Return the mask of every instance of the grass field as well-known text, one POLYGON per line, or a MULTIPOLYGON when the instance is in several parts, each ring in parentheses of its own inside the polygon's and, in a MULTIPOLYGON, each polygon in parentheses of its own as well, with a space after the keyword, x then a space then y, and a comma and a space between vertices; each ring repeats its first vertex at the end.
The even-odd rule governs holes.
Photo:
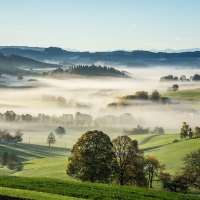
MULTIPOLYGON (((108 185, 82 182, 64 181, 56 179, 42 178, 13 177, 9 176, 0 176, 0 186, 3 187, 13 188, 20 189, 25 190, 23 191, 31 190, 31 192, 35 191, 72 197, 87 199, 100 200, 120 200, 124 199, 125 200, 147 200, 145 199, 152 200, 160 199, 165 200, 195 200, 200 199, 200 197, 191 195, 187 195, 163 191, 149 189, 139 188, 124 186, 123 187, 114 185, 108 185)), ((53 197, 49 199, 53 199, 53 197)), ((0 192, 1 194, 1 189, 0 192)))
POLYGON ((42 192, 26 190, 22 189, 10 188, 4 187, 0 187, 0 194, 3 195, 14 197, 17 197, 30 199, 43 200, 47 200, 51 199, 56 200, 81 200, 81 198, 78 198, 66 196, 61 195, 53 194, 42 192))
POLYGON ((167 92, 162 94, 162 96, 165 96, 173 98, 177 98, 190 99, 200 99, 200 88, 196 89, 182 90, 175 92, 167 92))
MULTIPOLYGON (((70 149, 66 148, 50 147, 46 146, 21 143, 21 144, 5 146, 7 145, 0 145, 0 152, 4 151, 11 152, 15 152, 19 157, 22 162, 23 160, 24 167, 23 171, 17 172, 9 170, 5 167, 0 169, 0 175, 11 175, 14 179, 18 177, 36 178, 39 177, 54 178, 65 181, 73 181, 69 183, 79 183, 79 182, 67 176, 65 172, 67 165, 68 161, 67 159, 70 153, 70 149)), ((142 145, 139 145, 139 149, 144 150, 144 155, 151 155, 157 157, 162 164, 166 164, 166 171, 172 174, 174 174, 181 168, 182 164, 181 160, 184 155, 188 153, 199 148, 200 139, 193 139, 181 140, 179 134, 163 134, 152 138, 146 143, 142 145), (177 139, 180 141, 173 144, 173 139, 177 139)), ((91 194, 92 186, 89 186, 89 193, 81 196, 81 193, 72 195, 67 193, 63 194, 59 192, 54 194, 56 195, 51 198, 48 193, 51 191, 46 191, 38 189, 30 188, 24 188, 24 186, 18 186, 17 182, 14 187, 11 185, 10 187, 8 183, 1 185, 1 177, 0 180, 0 186, 5 187, 9 187, 18 188, 15 194, 7 188, 0 188, 0 193, 5 195, 14 194, 19 195, 15 197, 18 197, 22 196, 28 198, 37 197, 34 199, 75 199, 71 197, 76 197, 86 199, 90 197, 86 195, 92 195, 89 199, 128 199, 130 197, 122 198, 118 192, 114 198, 113 196, 116 192, 113 191, 116 189, 108 189, 111 190, 111 197, 109 196, 103 196, 99 194, 91 194), (66 195, 64 197, 59 195, 66 195)), ((149 190, 145 194, 147 199, 182 199, 182 197, 176 196, 168 198, 168 195, 163 193, 161 198, 160 194, 148 194, 149 190)), ((139 143, 140 142, 152 134, 146 134, 129 136, 133 139, 137 139, 139 143)), ((134 189, 131 193, 136 194, 130 198, 131 199, 145 199, 144 195, 134 189)), ((129 189, 120 192, 125 192, 129 196, 129 189)), ((99 187, 99 191, 103 192, 104 189, 100 188, 99 187)), ((75 134, 79 135, 79 131, 75 134)), ((117 133, 113 133, 114 136, 117 133)), ((78 187, 83 187, 79 185, 78 187)), ((49 185, 50 183, 46 184, 49 185)))
MULTIPOLYGON (((200 138, 196 138, 198 139, 189 139, 185 140, 185 139, 179 142, 167 144, 167 145, 145 151, 145 155, 151 155, 157 157, 159 161, 163 164, 166 164, 166 171, 172 174, 175 174, 182 166, 182 159, 184 156, 192 151, 196 150, 200 148, 199 146, 200 142, 200 138)), ((155 141, 153 141, 152 144, 155 144, 155 141)), ((148 144, 151 145, 151 142, 148 144)), ((157 141, 156 144, 158 144, 157 141)))

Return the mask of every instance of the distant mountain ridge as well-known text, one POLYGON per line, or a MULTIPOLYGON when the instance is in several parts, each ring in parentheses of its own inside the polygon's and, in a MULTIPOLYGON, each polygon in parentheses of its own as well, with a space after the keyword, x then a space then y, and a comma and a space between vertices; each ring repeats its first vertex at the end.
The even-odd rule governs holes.
POLYGON ((4 55, 0 53, 0 75, 4 73, 8 74, 12 74, 15 75, 21 72, 26 73, 30 73, 30 70, 29 72, 25 70, 25 72, 22 68, 30 69, 33 68, 56 68, 61 67, 61 65, 51 64, 41 62, 28 58, 16 55, 4 56, 4 55))
POLYGON ((91 65, 91 64, 111 66, 119 66, 138 67, 161 66, 179 66, 196 67, 200 67, 200 51, 175 53, 155 52, 138 50, 134 51, 125 51, 121 50, 108 52, 91 52, 87 51, 85 52, 81 52, 67 51, 60 48, 54 47, 45 48, 42 50, 37 50, 37 47, 34 47, 34 49, 28 49, 5 47, 7 48, 0 48, 0 52, 4 54, 5 56, 9 56, 13 54, 24 57, 36 60, 42 62, 66 62, 76 64, 87 64, 91 65))

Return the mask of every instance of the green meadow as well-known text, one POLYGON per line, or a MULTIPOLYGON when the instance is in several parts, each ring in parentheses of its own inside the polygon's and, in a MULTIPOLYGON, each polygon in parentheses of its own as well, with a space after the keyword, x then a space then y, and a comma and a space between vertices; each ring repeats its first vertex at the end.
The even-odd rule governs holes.
POLYGON ((175 98, 190 99, 196 99, 194 100, 200 99, 200 88, 196 89, 194 89, 182 90, 174 92, 170 92, 162 93, 162 96, 166 96, 168 97, 175 98))

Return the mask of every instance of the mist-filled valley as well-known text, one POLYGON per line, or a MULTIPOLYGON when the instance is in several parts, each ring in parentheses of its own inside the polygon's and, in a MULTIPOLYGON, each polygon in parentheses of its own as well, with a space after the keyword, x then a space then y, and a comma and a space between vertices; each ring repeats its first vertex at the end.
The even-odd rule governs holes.
POLYGON ((184 74, 188 78, 198 73, 198 69, 176 69, 172 67, 157 67, 140 69, 136 68, 133 69, 124 67, 118 69, 128 72, 131 78, 111 77, 84 76, 70 77, 53 77, 38 75, 40 76, 25 76, 20 81, 16 76, 8 75, 4 75, 4 81, 1 85, 1 97, 0 101, 1 115, 1 129, 7 129, 11 130, 21 129, 24 134, 24 138, 23 142, 30 142, 40 144, 45 144, 48 134, 54 131, 57 126, 64 126, 66 130, 67 134, 58 140, 55 146, 66 146, 67 141, 67 148, 71 148, 75 141, 87 130, 101 130, 108 134, 111 138, 124 133, 124 130, 134 128, 138 125, 148 129, 150 134, 156 126, 163 127, 166 134, 179 134, 181 125, 183 121, 187 121, 191 127, 197 126, 199 122, 200 103, 198 98, 186 100, 179 98, 171 98, 169 103, 139 99, 135 99, 127 106, 119 105, 115 107, 110 107, 107 105, 113 102, 117 103, 121 97, 128 95, 133 95, 139 91, 144 91, 151 95, 154 90, 158 91, 160 96, 166 97, 167 89, 174 84, 178 84, 179 88, 178 92, 185 90, 199 88, 199 81, 160 81, 161 76, 171 75, 179 77, 184 74), (6 111, 13 111, 16 115, 15 119, 9 121, 3 116, 6 111), (27 114, 32 115, 28 119, 20 117, 27 114), (65 115, 72 115, 69 122, 65 115), (79 124, 78 120, 83 120, 79 124), (40 115, 44 114, 43 119, 40 115), (76 113, 80 113, 79 117, 76 113))

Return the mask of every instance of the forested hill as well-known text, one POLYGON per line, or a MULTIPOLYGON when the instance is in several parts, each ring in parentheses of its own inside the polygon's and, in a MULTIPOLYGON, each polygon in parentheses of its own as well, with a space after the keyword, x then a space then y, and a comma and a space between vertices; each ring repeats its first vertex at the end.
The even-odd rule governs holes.
POLYGON ((10 58, 13 60, 14 67, 30 68, 55 68, 60 67, 60 65, 54 64, 45 63, 41 62, 28 58, 20 56, 14 55, 13 54, 10 56, 7 57, 10 58))
POLYGON ((79 65, 75 66, 68 66, 70 67, 66 70, 64 70, 60 68, 56 69, 51 72, 51 75, 62 74, 64 75, 69 74, 75 74, 85 76, 105 76, 120 77, 129 78, 131 77, 124 73, 126 72, 124 72, 120 71, 112 67, 101 66, 91 65, 92 66, 84 65, 79 65))
POLYGON ((37 50, 37 48, 31 49, 23 49, 19 48, 3 47, 5 48, 0 48, 0 52, 7 56, 14 54, 20 56, 30 58, 39 61, 49 60, 50 61, 67 62, 75 64, 87 64, 91 65, 99 62, 100 63, 108 66, 111 65, 124 65, 130 67, 139 67, 162 66, 183 66, 196 67, 200 67, 200 51, 191 52, 171 53, 159 52, 139 51, 141 50, 133 51, 124 51, 118 50, 120 51, 102 52, 77 52, 67 51, 60 48, 52 47, 37 50))
POLYGON ((20 72, 24 72, 18 68, 56 68, 60 67, 60 65, 52 64, 45 63, 41 62, 35 60, 20 56, 14 55, 8 56, 4 56, 4 55, 0 53, 0 75, 4 73, 8 74, 12 74, 15 75, 20 72))

